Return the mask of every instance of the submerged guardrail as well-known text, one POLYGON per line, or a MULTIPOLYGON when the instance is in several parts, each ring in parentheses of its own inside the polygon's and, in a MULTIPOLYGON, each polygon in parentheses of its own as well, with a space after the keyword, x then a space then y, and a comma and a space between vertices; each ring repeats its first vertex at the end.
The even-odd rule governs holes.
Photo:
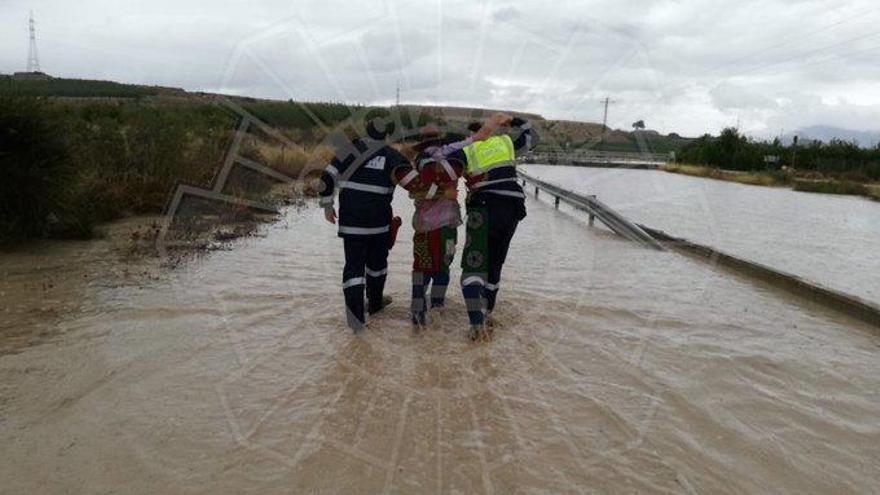
POLYGON ((640 224, 634 224, 593 196, 584 196, 532 177, 522 171, 518 171, 519 177, 524 181, 534 185, 536 198, 542 189, 555 198, 554 202, 556 207, 563 201, 582 211, 586 211, 590 216, 590 225, 596 217, 616 233, 632 241, 660 250, 667 246, 684 253, 695 256, 716 266, 720 266, 757 279, 790 293, 880 328, 880 306, 874 304, 852 295, 830 289, 792 274, 755 262, 734 256, 711 247, 695 243, 640 224))
POLYGON ((644 230, 621 215, 600 201, 594 196, 584 196, 532 177, 522 171, 518 171, 518 176, 526 182, 531 182, 535 187, 535 196, 541 188, 555 197, 555 205, 557 209, 561 200, 578 209, 585 211, 590 214, 590 221, 592 225, 594 217, 598 219, 614 232, 632 241, 657 250, 664 250, 662 244, 644 230))
POLYGON ((662 231, 642 225, 642 229, 671 247, 709 262, 714 265, 722 266, 761 280, 769 284, 828 308, 845 314, 880 328, 880 307, 856 296, 833 290, 802 278, 796 275, 779 270, 760 263, 740 258, 708 246, 703 245, 670 235, 662 231))

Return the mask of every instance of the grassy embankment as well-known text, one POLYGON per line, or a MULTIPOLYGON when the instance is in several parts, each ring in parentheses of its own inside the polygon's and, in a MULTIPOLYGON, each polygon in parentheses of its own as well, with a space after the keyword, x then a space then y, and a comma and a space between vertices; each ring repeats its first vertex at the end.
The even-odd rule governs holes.
POLYGON ((668 172, 699 177, 709 178, 734 182, 751 185, 770 186, 792 186, 792 181, 788 176, 780 172, 753 172, 725 170, 708 166, 684 164, 668 164, 661 166, 661 170, 668 172))
POLYGON ((667 164, 662 166, 661 170, 668 172, 740 183, 750 185, 778 187, 790 187, 795 191, 849 195, 859 195, 880 201, 880 184, 862 183, 838 179, 809 177, 815 174, 806 174, 808 177, 798 177, 796 173, 790 173, 779 171, 734 171, 699 165, 677 164, 667 164))
MULTIPOLYGON (((180 90, 99 82, 63 80, 39 81, 17 81, 0 77, 0 169, 5 180, 0 181, 0 244, 39 237, 88 238, 96 224, 135 214, 160 214, 176 184, 183 182, 207 188, 228 151, 235 128, 236 116, 207 98, 190 95, 180 90)), ((338 123, 351 115, 352 109, 341 104, 273 102, 241 99, 238 103, 252 113, 276 126, 280 132, 300 146, 285 146, 253 134, 244 140, 240 153, 295 178, 307 164, 329 159, 330 149, 316 144, 322 137, 307 111, 329 123, 338 123)), ((268 192, 273 183, 240 173, 230 178, 229 189, 233 194, 255 197, 268 192)))

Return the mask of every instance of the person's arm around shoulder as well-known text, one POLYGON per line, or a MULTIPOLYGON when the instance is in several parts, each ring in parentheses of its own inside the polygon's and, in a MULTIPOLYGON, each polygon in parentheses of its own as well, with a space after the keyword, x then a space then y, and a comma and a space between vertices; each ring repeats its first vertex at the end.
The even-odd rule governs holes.
MULTIPOLYGON (((406 189, 411 192, 413 197, 419 199, 433 199, 444 192, 446 188, 454 186, 458 176, 449 177, 446 170, 438 160, 433 157, 432 151, 426 151, 419 154, 416 158, 416 163, 415 170, 410 171, 412 181, 409 185, 405 185, 406 189)), ((446 159, 441 159, 443 163, 446 159)))
POLYGON ((471 138, 472 142, 481 141, 489 138, 500 127, 509 125, 514 118, 508 114, 501 112, 497 112, 490 117, 479 130, 471 138))
POLYGON ((462 140, 440 146, 434 149, 432 153, 433 158, 440 159, 458 158, 458 156, 463 154, 462 149, 475 142, 487 139, 500 127, 507 124, 512 118, 511 116, 502 112, 498 112, 491 116, 476 133, 462 140))

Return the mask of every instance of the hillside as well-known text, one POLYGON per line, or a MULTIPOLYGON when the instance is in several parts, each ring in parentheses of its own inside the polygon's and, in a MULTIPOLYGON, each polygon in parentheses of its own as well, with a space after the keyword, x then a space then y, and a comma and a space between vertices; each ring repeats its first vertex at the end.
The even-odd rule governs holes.
POLYGON ((405 105, 399 106, 413 113, 425 113, 437 119, 449 122, 465 123, 477 120, 483 119, 496 112, 503 111, 528 120, 537 121, 543 121, 544 119, 541 115, 529 113, 506 110, 465 107, 443 106, 413 105, 405 105))
POLYGON ((649 130, 631 132, 613 129, 603 135, 603 124, 562 120, 545 120, 536 122, 536 127, 542 135, 541 149, 556 149, 560 150, 585 148, 609 151, 617 151, 634 152, 643 151, 639 143, 640 139, 649 152, 656 153, 665 153, 679 150, 692 140, 687 138, 683 138, 675 134, 665 135, 649 130))
MULTIPOLYGON (((228 151, 238 116, 216 100, 228 99, 271 126, 290 141, 281 141, 254 128, 242 142, 239 154, 289 177, 298 177, 305 169, 327 163, 334 151, 322 143, 328 129, 336 128, 372 107, 326 102, 295 102, 187 91, 177 88, 123 84, 117 82, 54 78, 35 74, 23 76, 0 76, 0 133, 5 181, 0 184, 0 240, 50 236, 74 237, 91 235, 93 225, 130 214, 155 214, 162 211, 169 196, 179 182, 207 188, 228 151)), ((616 130, 603 135, 602 126, 594 123, 548 120, 539 115, 509 111, 533 122, 541 138, 540 149, 572 149, 578 147, 638 152, 640 140, 653 152, 662 152, 681 145, 682 139, 641 130, 638 134, 616 130)), ((485 118, 497 110, 453 107, 404 106, 412 126, 419 127, 431 122, 464 127, 468 122, 485 118)), ((229 175, 225 188, 235 196, 260 199, 271 191, 273 182, 240 166, 229 175)))
MULTIPOLYGON (((679 150, 691 140, 674 134, 665 136, 651 130, 631 132, 613 129, 603 137, 603 126, 598 123, 547 119, 537 114, 504 110, 508 113, 532 121, 541 138, 539 149, 552 150, 587 148, 611 151, 641 151, 638 141, 641 139, 650 152, 663 153, 679 150)), ((415 112, 422 112, 448 123, 465 124, 472 121, 481 119, 499 110, 491 109, 456 107, 439 107, 412 105, 403 106, 415 112)))
MULTIPOLYGON (((0 96, 22 96, 47 97, 86 104, 99 102, 114 103, 136 101, 154 106, 197 105, 208 103, 219 97, 230 99, 272 126, 308 131, 310 139, 320 138, 316 117, 324 126, 332 126, 363 110, 363 106, 325 102, 298 102, 216 94, 204 92, 189 92, 179 88, 126 84, 108 81, 56 78, 31 79, 0 75, 0 96)), ((509 113, 532 121, 541 136, 540 149, 569 149, 586 147, 612 151, 640 151, 639 136, 651 152, 677 151, 691 140, 673 134, 665 136, 653 131, 638 131, 641 135, 621 130, 612 130, 603 137, 602 124, 562 120, 549 120, 537 114, 504 110, 509 113)), ((401 105, 412 114, 420 115, 420 121, 432 121, 464 126, 469 122, 482 119, 499 110, 493 109, 445 106, 401 105)))
POLYGON ((15 75, 0 75, 0 95, 11 95, 41 97, 118 98, 141 98, 150 96, 171 95, 182 95, 187 94, 183 89, 175 88, 127 84, 110 81, 74 79, 48 77, 42 78, 32 78, 15 75))

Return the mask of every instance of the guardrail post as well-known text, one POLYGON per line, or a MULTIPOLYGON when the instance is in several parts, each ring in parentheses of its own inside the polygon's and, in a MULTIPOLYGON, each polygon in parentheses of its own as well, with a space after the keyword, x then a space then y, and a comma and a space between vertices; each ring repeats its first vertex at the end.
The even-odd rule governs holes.
MULTIPOLYGON (((589 216, 588 225, 590 226, 594 226, 595 216, 594 214, 590 213, 589 216)), ((595 200, 597 198, 596 195, 589 195, 588 197, 595 200)))
POLYGON ((534 184, 536 199, 539 194, 540 189, 544 189, 553 198, 556 205, 565 197, 566 201, 574 205, 576 209, 589 213, 589 223, 592 227, 597 218, 612 231, 631 241, 659 250, 663 250, 663 246, 653 237, 636 224, 634 224, 621 215, 599 201, 595 195, 583 196, 560 187, 531 177, 523 173, 523 178, 534 184))
POLYGON ((557 196, 555 198, 555 208, 557 209, 559 208, 560 198, 561 197, 557 196))

